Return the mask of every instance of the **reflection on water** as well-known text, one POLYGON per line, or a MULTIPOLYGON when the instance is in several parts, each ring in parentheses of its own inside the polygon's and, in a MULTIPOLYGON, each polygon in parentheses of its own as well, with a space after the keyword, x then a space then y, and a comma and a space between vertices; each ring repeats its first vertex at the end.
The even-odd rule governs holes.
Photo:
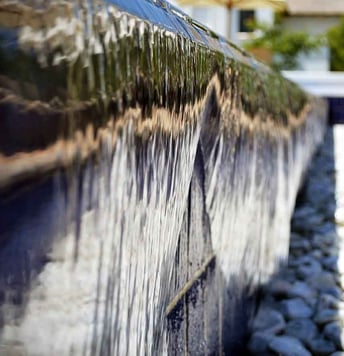
POLYGON ((298 88, 164 2, 85 1, 65 2, 27 0, 0 3, 0 262, 0 351, 16 350, 30 355, 95 354, 107 355, 114 354, 209 353, 237 347, 238 320, 245 319, 245 307, 258 285, 270 275, 287 254, 289 223, 298 186, 306 164, 324 131, 325 104, 301 92, 298 88))

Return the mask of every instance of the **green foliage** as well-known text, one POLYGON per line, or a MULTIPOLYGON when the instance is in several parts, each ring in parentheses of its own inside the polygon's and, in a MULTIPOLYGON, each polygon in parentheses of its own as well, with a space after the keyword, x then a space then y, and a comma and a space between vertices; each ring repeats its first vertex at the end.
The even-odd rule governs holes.
POLYGON ((260 47, 270 49, 274 56, 272 66, 273 67, 278 70, 284 69, 289 70, 297 68, 297 59, 300 54, 309 54, 313 51, 318 49, 323 43, 323 38, 319 36, 311 36, 305 32, 301 31, 296 31, 290 32, 283 28, 278 20, 273 26, 268 26, 264 24, 254 23, 251 24, 254 30, 258 30, 260 34, 259 37, 253 39, 246 43, 246 47, 247 49, 260 47))
POLYGON ((332 27, 327 33, 327 40, 331 55, 331 70, 336 71, 344 71, 344 18, 342 18, 340 22, 337 26, 332 27))

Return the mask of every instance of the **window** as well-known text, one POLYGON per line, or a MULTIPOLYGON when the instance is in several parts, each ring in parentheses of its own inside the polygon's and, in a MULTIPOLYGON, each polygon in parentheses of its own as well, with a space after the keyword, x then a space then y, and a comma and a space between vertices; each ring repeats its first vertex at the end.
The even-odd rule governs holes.
POLYGON ((239 32, 252 32, 252 29, 249 28, 248 23, 249 22, 254 20, 255 16, 255 11, 253 10, 241 10, 239 13, 239 32))

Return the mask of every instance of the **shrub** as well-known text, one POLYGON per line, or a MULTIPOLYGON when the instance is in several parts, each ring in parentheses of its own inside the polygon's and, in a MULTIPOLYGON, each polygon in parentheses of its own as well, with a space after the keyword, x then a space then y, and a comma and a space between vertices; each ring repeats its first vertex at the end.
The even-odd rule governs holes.
POLYGON ((260 47, 269 49, 274 54, 272 65, 277 70, 285 69, 289 70, 297 68, 299 54, 305 54, 307 55, 313 51, 318 49, 323 43, 323 38, 319 36, 312 36, 302 31, 294 31, 290 32, 282 28, 280 22, 276 22, 273 26, 268 26, 264 24, 252 23, 253 28, 258 31, 259 35, 257 38, 252 39, 244 45, 248 49, 260 47))
POLYGON ((330 51, 331 57, 330 66, 331 70, 336 71, 344 71, 344 18, 342 18, 339 24, 331 28, 327 33, 327 40, 330 51))

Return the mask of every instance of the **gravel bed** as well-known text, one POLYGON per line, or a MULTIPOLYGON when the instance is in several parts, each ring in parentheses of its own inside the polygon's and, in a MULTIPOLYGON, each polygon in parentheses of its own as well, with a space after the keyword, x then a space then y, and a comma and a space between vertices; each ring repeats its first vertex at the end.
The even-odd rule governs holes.
POLYGON ((319 355, 344 356, 344 297, 343 293, 344 279, 344 125, 328 129, 323 145, 314 158, 307 174, 304 187, 302 191, 291 222, 291 234, 288 266, 280 271, 263 289, 262 297, 252 327, 252 331, 247 346, 250 355, 267 355, 298 356, 319 355))

